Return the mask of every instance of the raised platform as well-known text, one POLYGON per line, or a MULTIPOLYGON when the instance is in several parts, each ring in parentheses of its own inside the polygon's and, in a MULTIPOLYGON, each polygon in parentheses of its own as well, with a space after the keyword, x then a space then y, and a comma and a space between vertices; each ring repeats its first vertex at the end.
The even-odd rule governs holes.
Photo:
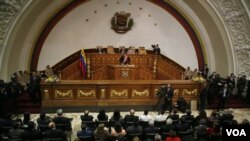
POLYGON ((156 93, 160 87, 164 84, 165 85, 170 83, 174 89, 174 102, 179 96, 183 96, 189 103, 192 100, 197 100, 199 93, 200 85, 196 83, 189 80, 64 80, 58 83, 41 83, 42 95, 42 108, 45 108, 49 109, 55 107, 84 107, 82 106, 92 107, 90 106, 100 107, 129 106, 144 106, 149 107, 155 105, 157 101, 156 93))

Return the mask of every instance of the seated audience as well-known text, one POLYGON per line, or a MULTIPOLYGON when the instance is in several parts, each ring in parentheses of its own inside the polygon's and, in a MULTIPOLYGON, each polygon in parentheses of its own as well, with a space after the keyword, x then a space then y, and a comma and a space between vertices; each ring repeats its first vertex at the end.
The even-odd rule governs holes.
POLYGON ((11 118, 11 114, 9 113, 7 114, 2 118, 0 118, 0 127, 12 127, 13 126, 13 122, 11 118))
POLYGON ((124 119, 124 123, 126 124, 128 122, 134 122, 136 119, 138 122, 139 118, 138 116, 135 116, 135 111, 136 110, 132 109, 130 110, 130 114, 125 116, 124 119))
POLYGON ((61 138, 62 140, 63 141, 67 141, 67 136, 65 132, 59 129, 56 129, 56 124, 54 122, 50 122, 49 125, 49 130, 45 131, 44 138, 46 139, 61 138))
POLYGON ((23 115, 24 119, 23 117, 23 123, 24 127, 27 127, 27 125, 30 120, 30 113, 29 112, 25 112, 23 115))
POLYGON ((194 125, 197 126, 198 126, 201 119, 203 119, 207 122, 205 123, 208 123, 208 118, 206 112, 207 111, 201 111, 198 116, 195 117, 194 121, 194 125))
POLYGON ((170 130, 174 129, 173 120, 170 118, 169 117, 166 121, 166 125, 162 125, 160 128, 160 133, 169 133, 170 131, 170 130))
POLYGON ((171 118, 174 122, 175 121, 179 120, 179 115, 178 113, 177 115, 178 111, 176 108, 174 109, 173 110, 167 118, 171 118))
POLYGON ((26 140, 30 141, 33 140, 39 140, 43 138, 43 137, 40 131, 36 130, 35 127, 35 123, 31 121, 30 120, 27 124, 27 128, 24 133, 23 135, 23 139, 26 140))
POLYGON ((162 141, 161 135, 157 134, 156 134, 154 138, 154 141, 162 141))
POLYGON ((159 131, 158 127, 154 126, 154 121, 152 120, 151 119, 148 123, 148 128, 147 126, 144 130, 145 134, 154 134, 159 133, 159 131))
POLYGON ((127 127, 126 131, 128 135, 129 134, 142 134, 143 133, 143 129, 142 126, 139 125, 138 121, 134 121, 134 124, 131 126, 127 127))
POLYGON ((94 132, 94 136, 96 140, 109 140, 107 139, 111 136, 110 135, 107 128, 106 128, 104 124, 100 123, 102 124, 99 124, 97 128, 94 132))
POLYGON ((149 122, 147 121, 152 120, 152 118, 149 114, 148 116, 148 110, 144 110, 144 114, 139 117, 139 120, 142 121, 149 122))
POLYGON ((164 115, 165 111, 164 110, 160 110, 162 111, 155 117, 155 121, 166 121, 167 117, 168 116, 164 115))
POLYGON ((78 138, 83 137, 92 137, 93 135, 92 129, 91 131, 89 128, 85 125, 87 124, 82 124, 81 126, 81 130, 79 131, 77 131, 77 136, 78 138))
POLYGON ((97 115, 97 120, 100 121, 107 121, 108 119, 108 115, 106 115, 106 113, 104 109, 102 109, 98 112, 100 113, 97 115))
POLYGON ((174 130, 170 130, 170 134, 169 135, 166 139, 166 141, 181 141, 181 138, 176 135, 176 131, 174 130))
POLYGON ((187 109, 186 112, 187 113, 181 116, 183 117, 181 117, 184 121, 184 123, 187 123, 190 127, 191 128, 193 126, 194 122, 194 115, 193 117, 192 113, 190 109, 187 109))
POLYGON ((10 140, 18 140, 22 139, 24 134, 25 130, 21 129, 21 125, 20 122, 14 122, 13 124, 13 128, 9 130, 9 135, 8 135, 10 140))
POLYGON ((122 127, 122 125, 121 127, 118 123, 118 125, 115 125, 114 128, 111 128, 111 136, 115 139, 120 141, 124 141, 126 139, 125 134, 126 136, 126 132, 122 127))
POLYGON ((118 125, 122 126, 123 124, 123 118, 120 114, 120 112, 117 108, 116 111, 115 109, 112 118, 111 116, 110 123, 113 123, 113 127, 114 125, 118 125))
POLYGON ((51 117, 45 115, 47 114, 43 112, 41 112, 38 119, 37 120, 37 124, 40 125, 47 125, 52 121, 51 117))
POLYGON ((58 109, 57 112, 57 116, 53 118, 53 122, 56 124, 60 124, 65 125, 65 128, 67 129, 61 129, 63 130, 72 131, 71 123, 72 119, 73 118, 68 118, 63 116, 63 110, 62 109, 58 109))
POLYGON ((203 141, 207 140, 208 136, 208 132, 207 129, 208 127, 206 125, 206 120, 205 119, 201 119, 199 122, 199 125, 195 127, 195 136, 196 136, 198 140, 203 141))
POLYGON ((81 115, 80 117, 82 121, 93 121, 93 116, 91 115, 89 115, 89 111, 87 110, 85 110, 84 115, 81 115))

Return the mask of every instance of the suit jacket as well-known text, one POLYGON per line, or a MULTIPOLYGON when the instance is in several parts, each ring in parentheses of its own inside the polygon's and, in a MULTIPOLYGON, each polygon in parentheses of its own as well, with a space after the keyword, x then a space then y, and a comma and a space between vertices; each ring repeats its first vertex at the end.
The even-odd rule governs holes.
POLYGON ((67 137, 66 133, 61 130, 57 129, 51 129, 47 131, 46 131, 44 135, 45 138, 61 138, 65 141, 67 141, 67 137))
POLYGON ((63 116, 60 116, 53 118, 53 121, 57 124, 65 124, 66 126, 66 130, 71 130, 72 129, 71 124, 71 119, 63 116))
POLYGON ((128 57, 126 61, 124 59, 126 58, 123 56, 121 56, 120 60, 120 64, 121 64, 125 65, 130 63, 130 58, 128 57))
POLYGON ((80 117, 82 121, 93 121, 93 116, 89 115, 81 115, 80 117))
POLYGON ((124 123, 130 122, 139 121, 139 117, 134 115, 126 115, 124 118, 124 123))
POLYGON ((172 99, 173 97, 173 88, 169 87, 171 88, 166 88, 166 93, 165 98, 168 99, 168 98, 172 99))
POLYGON ((142 134, 143 133, 143 129, 142 126, 138 126, 140 125, 136 126, 129 126, 126 130, 127 134, 142 134))
POLYGON ((36 140, 44 138, 43 137, 40 131, 36 130, 26 130, 23 135, 23 139, 26 140, 36 140))

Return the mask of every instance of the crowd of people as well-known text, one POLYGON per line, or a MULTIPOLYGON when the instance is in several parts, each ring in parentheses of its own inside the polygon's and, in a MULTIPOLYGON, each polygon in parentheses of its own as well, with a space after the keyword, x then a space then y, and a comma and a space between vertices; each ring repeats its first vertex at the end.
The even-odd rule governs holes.
MULTIPOLYGON (((164 141, 162 140, 170 141, 174 139, 176 141, 218 141, 221 139, 221 129, 222 125, 226 125, 249 124, 249 120, 245 119, 240 123, 234 119, 233 112, 228 110, 221 112, 213 111, 209 116, 205 111, 201 111, 198 116, 193 115, 191 110, 187 109, 185 113, 180 114, 175 107, 171 112, 167 114, 162 110, 157 116, 151 116, 146 109, 142 115, 137 115, 135 110, 131 109, 128 114, 123 117, 118 109, 114 110, 113 114, 109 117, 105 110, 101 109, 95 119, 88 110, 84 110, 84 114, 80 115, 81 123, 75 124, 80 126, 80 130, 75 132, 76 136, 75 141, 85 140, 89 139, 91 141, 158 141, 164 141)), ((12 119, 10 114, 6 114, 6 116, 0 119, 0 129, 1 139, 18 140, 28 140, 59 139, 63 141, 71 140, 72 128, 71 122, 75 122, 73 118, 64 116, 63 109, 58 109, 55 116, 51 117, 48 114, 41 112, 38 118, 31 120, 30 112, 25 112, 21 118, 12 119)))
POLYGON ((41 97, 40 86, 40 82, 43 80, 45 80, 50 77, 54 77, 55 74, 54 73, 51 67, 48 65, 44 71, 40 72, 34 71, 30 72, 26 71, 20 71, 13 73, 13 75, 11 77, 11 81, 9 82, 5 82, 4 80, 0 80, 0 117, 3 116, 5 110, 7 109, 3 109, 4 104, 6 101, 11 103, 11 104, 13 107, 13 109, 16 109, 17 102, 17 98, 23 93, 27 92, 29 95, 29 96, 33 103, 40 103, 42 98, 41 97))
POLYGON ((193 72, 188 66, 183 75, 183 79, 188 80, 196 80, 197 77, 204 79, 203 84, 204 85, 202 91, 201 89, 200 98, 200 107, 199 107, 201 111, 205 109, 207 105, 212 105, 215 103, 214 102, 218 101, 218 110, 223 110, 230 99, 236 99, 241 100, 242 104, 246 105, 250 103, 250 98, 249 79, 248 81, 246 75, 239 76, 237 77, 232 73, 228 76, 224 77, 220 76, 221 75, 213 71, 210 76, 209 74, 209 70, 207 65, 205 64, 203 68, 200 70, 196 69, 195 68, 193 72))

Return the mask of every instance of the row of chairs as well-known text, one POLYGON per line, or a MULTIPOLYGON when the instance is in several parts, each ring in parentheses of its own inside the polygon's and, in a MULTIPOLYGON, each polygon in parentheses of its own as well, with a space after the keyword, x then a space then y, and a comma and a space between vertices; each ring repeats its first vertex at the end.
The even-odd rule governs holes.
MULTIPOLYGON (((101 123, 102 123, 106 126, 105 127, 111 128, 109 127, 113 127, 115 126, 115 122, 113 121, 109 121, 105 120, 107 121, 82 121, 82 125, 83 123, 85 124, 91 129, 96 129, 97 126, 101 123)), ((159 129, 162 125, 166 125, 166 121, 154 121, 154 126, 158 127, 159 129)), ((139 125, 143 127, 144 128, 148 126, 148 122, 144 121, 139 121, 139 125)), ((125 129, 129 126, 133 125, 133 122, 127 122, 126 123, 125 122, 123 126, 125 129)), ((175 124, 179 123, 179 120, 175 120, 174 119, 173 124, 175 124)))

